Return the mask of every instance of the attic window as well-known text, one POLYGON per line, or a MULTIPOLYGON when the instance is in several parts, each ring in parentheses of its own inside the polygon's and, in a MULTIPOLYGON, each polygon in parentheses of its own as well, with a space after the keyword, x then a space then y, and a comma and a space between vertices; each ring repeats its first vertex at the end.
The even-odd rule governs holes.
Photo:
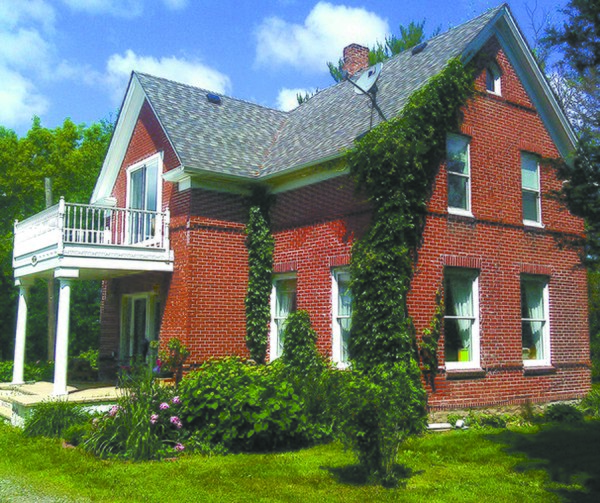
POLYGON ((498 67, 495 63, 492 63, 487 66, 485 70, 486 76, 486 90, 492 94, 501 95, 501 75, 500 71, 498 67))
POLYGON ((210 93, 207 93, 206 97, 209 102, 215 104, 221 104, 222 102, 221 97, 218 95, 210 93))

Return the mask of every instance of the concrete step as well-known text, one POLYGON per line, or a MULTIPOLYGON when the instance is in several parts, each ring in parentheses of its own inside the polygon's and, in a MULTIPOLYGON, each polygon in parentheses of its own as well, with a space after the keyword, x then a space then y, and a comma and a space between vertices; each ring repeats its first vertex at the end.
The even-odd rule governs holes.
POLYGON ((3 405, 0 405, 0 417, 2 417, 10 421, 12 418, 12 407, 8 407, 3 405))

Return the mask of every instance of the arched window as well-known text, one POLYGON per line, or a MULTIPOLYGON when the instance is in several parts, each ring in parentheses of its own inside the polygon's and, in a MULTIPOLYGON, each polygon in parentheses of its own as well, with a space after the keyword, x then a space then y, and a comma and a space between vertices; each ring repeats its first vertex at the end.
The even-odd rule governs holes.
POLYGON ((486 74, 486 90, 491 93, 499 95, 501 94, 501 75, 500 70, 495 63, 491 63, 485 68, 486 74))

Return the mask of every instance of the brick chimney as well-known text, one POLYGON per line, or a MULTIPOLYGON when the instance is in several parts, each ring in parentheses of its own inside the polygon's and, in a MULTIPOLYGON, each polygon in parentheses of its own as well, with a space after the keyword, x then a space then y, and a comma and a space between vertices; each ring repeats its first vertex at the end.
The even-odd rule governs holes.
POLYGON ((356 44, 352 44, 345 47, 343 51, 343 69, 349 73, 349 76, 353 76, 357 72, 366 68, 369 66, 369 48, 356 44))

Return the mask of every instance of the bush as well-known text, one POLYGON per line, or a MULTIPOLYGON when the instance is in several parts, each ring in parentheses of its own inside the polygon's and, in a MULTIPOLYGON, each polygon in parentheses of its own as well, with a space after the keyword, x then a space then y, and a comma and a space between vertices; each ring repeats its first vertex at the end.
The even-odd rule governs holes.
POLYGON ((411 360, 409 364, 399 362, 393 365, 380 365, 375 367, 368 373, 353 371, 339 374, 339 391, 337 403, 339 425, 343 441, 354 450, 360 463, 373 481, 378 481, 387 486, 395 486, 397 482, 397 472, 395 464, 400 446, 408 436, 423 432, 426 426, 425 395, 420 379, 420 371, 415 361, 411 360))
POLYGON ((237 358, 226 358, 207 362, 196 371, 185 377, 180 387, 184 423, 189 430, 196 430, 195 442, 230 451, 268 451, 307 445, 310 431, 307 418, 303 413, 303 404, 286 375, 280 362, 265 366, 249 365, 237 358))
POLYGON ((583 421, 583 413, 578 408, 573 405, 562 403, 557 403, 549 406, 544 412, 544 418, 547 422, 566 423, 578 423, 583 421))
POLYGON ((181 442, 183 425, 179 411, 181 402, 178 396, 173 396, 173 390, 156 383, 148 370, 140 369, 136 375, 123 377, 120 384, 123 389, 124 394, 108 413, 92 422, 92 426, 83 443, 85 449, 103 458, 117 457, 135 460, 159 459, 168 456, 174 456, 185 449, 181 442))
POLYGON ((581 409, 585 414, 594 418, 600 418, 600 385, 595 384, 589 394, 581 401, 581 409))
POLYGON ((64 400, 49 401, 42 402, 34 408, 30 416, 26 417, 24 428, 24 434, 27 436, 43 436, 51 438, 63 438, 63 432, 68 429, 76 425, 81 425, 90 421, 90 415, 80 406, 68 402, 64 400))
POLYGON ((305 310, 300 310, 289 314, 284 329, 284 346, 281 358, 283 363, 290 369, 303 374, 316 372, 319 373, 325 368, 325 362, 318 350, 316 345, 317 337, 317 333, 311 326, 309 314, 305 310))
MULTIPOLYGON (((54 371, 54 362, 39 361, 32 364, 25 364, 24 371, 24 379, 26 382, 33 381, 48 381, 53 379, 54 371)), ((12 382, 13 376, 14 363, 13 360, 7 360, 5 361, 0 361, 0 382, 12 382)))

